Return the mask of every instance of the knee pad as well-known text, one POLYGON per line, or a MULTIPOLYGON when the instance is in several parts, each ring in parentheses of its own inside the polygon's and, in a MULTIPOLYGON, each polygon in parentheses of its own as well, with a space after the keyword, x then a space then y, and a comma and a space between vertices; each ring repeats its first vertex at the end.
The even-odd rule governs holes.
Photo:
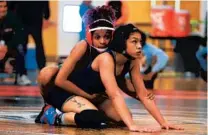
POLYGON ((80 113, 75 114, 75 122, 77 126, 77 127, 84 128, 104 128, 108 125, 106 125, 107 119, 106 115, 103 112, 95 110, 85 110, 80 113))

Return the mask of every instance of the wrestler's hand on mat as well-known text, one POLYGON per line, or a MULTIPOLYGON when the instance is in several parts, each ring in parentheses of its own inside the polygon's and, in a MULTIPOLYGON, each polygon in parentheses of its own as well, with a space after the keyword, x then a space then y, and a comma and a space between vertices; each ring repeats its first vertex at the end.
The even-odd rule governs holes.
POLYGON ((161 127, 162 129, 171 130, 183 130, 185 129, 179 126, 172 125, 166 122, 167 123, 162 124, 161 127))
POLYGON ((135 132, 140 132, 147 133, 151 133, 160 131, 161 130, 151 128, 147 128, 141 127, 137 125, 133 125, 129 127, 129 130, 135 132))

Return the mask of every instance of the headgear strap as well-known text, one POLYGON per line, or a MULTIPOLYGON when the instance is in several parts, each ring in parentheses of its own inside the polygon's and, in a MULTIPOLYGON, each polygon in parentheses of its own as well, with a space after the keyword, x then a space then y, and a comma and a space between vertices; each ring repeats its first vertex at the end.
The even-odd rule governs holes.
POLYGON ((89 25, 89 29, 90 27, 89 32, 91 32, 97 30, 105 29, 114 31, 115 30, 114 27, 113 23, 108 20, 104 19, 99 19, 93 22, 93 23, 89 25))

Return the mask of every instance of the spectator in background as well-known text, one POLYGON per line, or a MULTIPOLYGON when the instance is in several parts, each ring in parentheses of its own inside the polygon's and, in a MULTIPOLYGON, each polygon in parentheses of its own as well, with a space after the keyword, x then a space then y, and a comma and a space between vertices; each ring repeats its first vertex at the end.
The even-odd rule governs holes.
POLYGON ((126 2, 127 1, 123 1, 119 0, 117 1, 109 1, 108 0, 107 5, 112 7, 115 11, 116 17, 117 19, 115 23, 115 26, 119 26, 127 23, 128 19, 128 6, 126 2))
POLYGON ((201 45, 196 53, 196 57, 199 62, 201 68, 200 73, 201 76, 203 80, 207 82, 207 57, 208 59, 207 54, 207 13, 206 11, 205 21, 205 25, 204 38, 202 38, 201 43, 201 45))
POLYGON ((13 67, 10 63, 10 59, 9 59, 5 57, 7 53, 8 50, 6 45, 5 44, 5 43, 2 39, 0 42, 0 73, 3 72, 9 73, 9 74, 13 72, 13 67))
MULTIPOLYGON (((167 55, 164 51, 159 48, 158 48, 153 45, 146 42, 146 37, 145 33, 140 30, 140 33, 142 37, 141 45, 142 45, 143 56, 141 60, 140 71, 143 75, 143 78, 146 88, 151 89, 155 88, 154 87, 154 82, 157 77, 158 73, 164 69, 168 62, 168 58, 169 59, 167 55)), ((131 90, 133 88, 130 83, 130 85, 129 86, 130 81, 131 80, 127 79, 127 83, 131 90)), ((129 78, 128 75, 127 73, 126 77, 129 78)))
POLYGON ((197 52, 196 51, 196 56, 200 64, 201 69, 200 74, 203 79, 203 80, 207 82, 207 47, 201 46, 197 52))
MULTIPOLYGON (((82 17, 86 11, 93 8, 92 4, 91 6, 92 1, 90 0, 85 0, 81 3, 80 7, 79 12, 81 19, 82 17)), ((80 34, 79 32, 80 40, 81 40, 85 39, 86 35, 86 29, 84 24, 82 20, 82 28, 80 34)))
POLYGON ((189 35, 189 36, 182 38, 178 38, 176 41, 176 47, 174 49, 175 52, 180 54, 182 58, 184 65, 184 77, 190 78, 191 77, 197 77, 199 74, 199 70, 200 66, 198 62, 196 57, 196 53, 201 43, 201 41, 202 37, 199 35, 189 35), (188 47, 188 52, 187 50, 188 47))
POLYGON ((48 1, 11 1, 10 4, 10 9, 12 9, 17 15, 21 20, 23 23, 25 30, 24 48, 24 53, 26 54, 27 51, 28 35, 31 34, 35 42, 36 46, 36 56, 37 64, 40 71, 46 64, 46 58, 43 45, 42 36, 42 32, 43 18, 46 20, 48 20, 50 16, 49 3, 48 1))
POLYGON ((16 70, 18 74, 17 83, 20 85, 29 85, 32 83, 31 82, 26 75, 27 74, 23 71, 25 70, 26 71, 24 62, 23 43, 23 39, 24 31, 23 26, 21 22, 12 12, 8 11, 7 4, 7 2, 5 1, 0 1, 0 45, 0 68, 4 71, 8 73, 11 73, 13 68, 10 62, 11 62, 12 58, 16 58, 16 66, 16 70))
POLYGON ((201 24, 199 22, 193 23, 191 24, 192 32, 187 36, 182 38, 178 38, 176 41, 176 45, 174 49, 174 51, 180 55, 183 61, 184 67, 184 77, 188 78, 193 77, 198 77, 200 73, 200 66, 202 66, 200 63, 203 58, 200 58, 200 51, 199 49, 201 45, 206 46, 207 44, 207 12, 204 14, 206 15, 204 20, 205 24, 204 38, 202 33, 201 35, 197 27, 201 24), (188 47, 188 52, 187 50, 188 47))

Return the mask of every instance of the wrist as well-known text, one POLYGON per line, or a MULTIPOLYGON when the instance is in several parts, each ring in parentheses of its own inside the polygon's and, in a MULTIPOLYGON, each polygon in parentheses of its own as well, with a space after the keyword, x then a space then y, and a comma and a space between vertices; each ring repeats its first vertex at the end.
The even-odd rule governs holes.
POLYGON ((135 126, 136 125, 133 120, 129 121, 127 122, 129 123, 125 123, 126 125, 129 129, 135 126))
POLYGON ((163 120, 164 121, 160 122, 160 126, 163 126, 167 124, 167 121, 163 120))
POLYGON ((128 126, 127 124, 127 126, 129 130, 134 129, 135 125, 136 126, 133 122, 132 124, 128 126))
POLYGON ((87 99, 90 99, 91 97, 92 96, 83 90, 79 88, 78 89, 77 91, 78 93, 75 95, 83 97, 87 99), (78 91, 79 91, 80 92, 78 92, 78 91))

